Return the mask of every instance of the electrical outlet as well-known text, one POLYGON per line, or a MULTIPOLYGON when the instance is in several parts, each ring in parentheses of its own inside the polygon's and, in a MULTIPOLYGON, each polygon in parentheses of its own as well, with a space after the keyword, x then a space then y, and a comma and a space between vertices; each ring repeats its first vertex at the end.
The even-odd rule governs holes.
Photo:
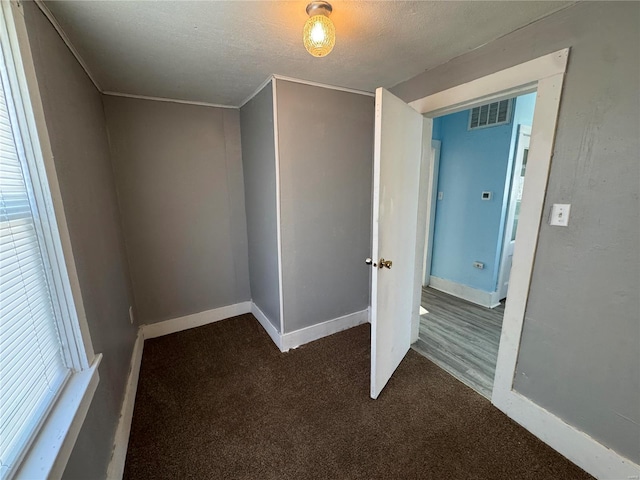
POLYGON ((473 263, 473 267, 477 269, 484 269, 484 263, 476 261, 474 262, 473 263))
POLYGON ((134 324, 134 319, 133 308, 131 305, 129 308, 129 313, 130 323, 133 324, 134 324))
POLYGON ((439 200, 443 200, 444 194, 443 192, 438 192, 437 199, 439 200))

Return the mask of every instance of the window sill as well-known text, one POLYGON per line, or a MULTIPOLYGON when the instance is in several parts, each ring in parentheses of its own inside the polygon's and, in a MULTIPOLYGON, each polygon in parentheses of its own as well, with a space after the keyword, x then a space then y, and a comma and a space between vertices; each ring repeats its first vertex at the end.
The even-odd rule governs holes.
POLYGON ((65 386, 37 436, 31 446, 15 475, 14 479, 34 479, 39 478, 56 479, 61 478, 94 395, 99 381, 98 367, 102 358, 102 354, 98 354, 89 369, 72 375, 65 386))

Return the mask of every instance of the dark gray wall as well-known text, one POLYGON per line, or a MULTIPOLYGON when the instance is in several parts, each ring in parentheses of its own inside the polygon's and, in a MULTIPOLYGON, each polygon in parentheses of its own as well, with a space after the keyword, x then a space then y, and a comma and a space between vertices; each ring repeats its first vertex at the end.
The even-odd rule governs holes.
POLYGON ((242 153, 244 177, 246 215, 247 221, 250 280, 252 300, 280 332, 280 312, 276 204, 276 173, 272 85, 270 81, 257 95, 241 108, 242 153))
POLYGON ((368 308, 369 295, 369 269, 363 262, 370 252, 374 117, 374 97, 278 80, 276 92, 277 100, 281 193, 281 220, 284 308, 284 331, 289 332, 368 308))
POLYGON ((582 2, 575 6, 519 30, 395 87, 392 91, 409 101, 566 47, 572 47, 565 83, 545 208, 547 213, 552 203, 572 203, 571 218, 568 228, 551 227, 542 221, 514 388, 524 395, 633 461, 640 462, 640 266, 638 250, 640 243, 639 201, 640 103, 640 3, 582 2))
POLYGON ((128 309, 132 298, 120 225, 116 195, 100 95, 52 26, 33 2, 23 2, 28 33, 52 148, 86 314, 95 352, 104 354, 99 370, 100 381, 87 416, 64 474, 65 478, 96 479, 105 477, 119 417, 137 326, 129 323, 128 309))
POLYGON ((240 144, 239 114, 238 110, 108 96, 103 96, 111 149, 139 323, 152 323, 250 300, 247 259, 247 244, 240 144))

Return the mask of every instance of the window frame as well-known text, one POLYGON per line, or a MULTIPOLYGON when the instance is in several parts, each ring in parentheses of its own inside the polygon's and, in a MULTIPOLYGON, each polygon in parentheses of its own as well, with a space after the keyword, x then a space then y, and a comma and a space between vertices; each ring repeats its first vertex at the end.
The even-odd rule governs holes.
POLYGON ((0 15, 0 44, 4 59, 0 68, 8 83, 7 100, 13 127, 19 130, 17 143, 24 155, 28 171, 25 175, 32 200, 36 204, 35 220, 45 262, 63 354, 63 361, 70 370, 70 374, 50 407, 43 416, 17 462, 8 470, 6 478, 11 479, 17 475, 27 478, 59 478, 62 474, 99 381, 98 368, 102 356, 94 353, 85 312, 52 152, 24 19, 23 5, 17 0, 2 0, 0 15))

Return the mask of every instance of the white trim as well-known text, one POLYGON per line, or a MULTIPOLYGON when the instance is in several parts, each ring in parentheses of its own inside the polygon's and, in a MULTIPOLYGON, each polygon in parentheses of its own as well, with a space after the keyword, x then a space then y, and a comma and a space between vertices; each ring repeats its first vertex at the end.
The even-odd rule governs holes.
POLYGON ((531 126, 521 124, 512 126, 516 131, 516 142, 513 151, 510 155, 510 167, 507 172, 503 198, 503 204, 507 205, 502 238, 502 244, 500 250, 500 259, 498 267, 498 278, 496 290, 500 298, 506 298, 508 291, 508 281, 505 281, 505 277, 510 276, 510 264, 508 270, 506 261, 508 257, 507 252, 511 247, 516 205, 518 200, 514 197, 515 191, 516 179, 520 177, 524 156, 524 151, 530 147, 531 126))
POLYGON ((349 314, 294 331, 282 334, 277 329, 268 318, 256 304, 252 302, 251 307, 251 312, 262 326, 280 351, 285 353, 289 350, 330 335, 366 323, 370 323, 370 308, 349 314))
POLYGON ((369 322, 369 309, 367 309, 349 314, 281 335, 281 351, 285 352, 289 350, 319 339, 345 330, 369 322))
POLYGON ((57 479, 61 478, 74 446, 92 400, 99 381, 98 367, 103 357, 99 354, 88 369, 73 374, 64 388, 27 453, 16 473, 15 478, 38 478, 57 479))
POLYGON ((268 318, 256 304, 252 302, 251 305, 251 312, 256 318, 273 341, 278 348, 278 349, 282 351, 281 346, 282 345, 281 336, 277 329, 271 322, 268 318))
POLYGON ((103 94, 107 95, 150 100, 206 106, 221 108, 239 109, 243 106, 262 90, 271 80, 277 79, 335 90, 374 97, 374 93, 366 91, 316 82, 275 74, 269 75, 260 85, 257 89, 243 100, 238 106, 232 105, 226 105, 204 102, 183 100, 161 97, 138 95, 109 91, 105 91, 102 89, 86 63, 72 43, 64 30, 46 4, 43 0, 33 0, 47 18, 83 69, 98 91, 103 94))
POLYGON ((240 109, 236 106, 219 104, 197 101, 175 99, 171 98, 150 96, 131 94, 109 91, 105 91, 101 93, 110 96, 114 96, 144 100, 164 102, 183 104, 202 106, 217 108, 234 109, 240 109))
POLYGON ((295 78, 277 74, 272 74, 267 77, 254 91, 243 100, 237 108, 241 108, 263 90, 264 87, 271 81, 275 82, 276 80, 280 80, 303 84, 317 87, 329 89, 351 93, 373 97, 375 97, 375 93, 360 90, 337 86, 310 81, 295 78))
POLYGON ((111 459, 108 466, 106 479, 110 480, 120 480, 123 476, 125 463, 132 421, 141 364, 144 344, 144 336, 143 332, 140 328, 133 348, 128 378, 117 429, 116 431, 111 459))
POLYGON ((42 419, 34 439, 22 454, 22 461, 8 474, 10 478, 15 474, 22 478, 61 478, 72 451, 99 381, 98 366, 103 356, 94 353, 85 312, 53 156, 24 18, 23 6, 19 1, 3 2, 0 9, 3 18, 1 36, 6 65, 1 66, 7 77, 7 100, 10 111, 17 123, 13 126, 19 130, 33 194, 38 208, 38 234, 48 258, 51 287, 65 363, 72 371, 47 414, 42 419))
POLYGON ((351 93, 373 97, 375 97, 375 93, 371 92, 348 88, 346 87, 337 86, 310 81, 285 76, 276 74, 273 74, 273 78, 285 81, 323 88, 346 92, 351 93))
POLYGON ((493 396, 492 403, 511 418, 577 465, 598 479, 607 480, 623 480, 640 478, 640 466, 625 458, 598 442, 588 435, 567 424, 560 418, 536 404, 516 391, 512 391, 508 396, 503 395, 493 396))
POLYGON ((275 75, 272 82, 273 121, 274 135, 275 171, 276 203, 276 222, 277 244, 278 278, 279 284, 280 332, 284 332, 284 309, 283 286, 282 246, 281 219, 281 193, 280 170, 279 141, 278 116, 277 91, 276 85, 277 81, 275 75))
POLYGON ((514 253, 513 265, 501 336, 492 397, 493 404, 545 442, 589 473, 604 479, 625 479, 640 476, 639 467, 575 428, 568 425, 560 418, 527 399, 512 389, 531 279, 554 143, 561 94, 569 49, 559 51, 415 101, 410 104, 423 114, 434 116, 461 110, 487 101, 537 90, 537 95, 531 139, 527 174, 525 181, 520 218, 516 239, 517 248, 514 253))
MULTIPOLYGON (((430 282, 435 220, 435 216, 437 201, 437 190, 441 149, 441 141, 431 139, 431 149, 432 153, 429 164, 429 175, 427 187, 426 204, 426 220, 424 258, 422 283, 424 287, 430 282)), ((427 142, 427 139, 422 140, 427 142)))
POLYGON ((251 312, 251 302, 248 301, 239 303, 176 318, 156 323, 149 324, 145 324, 140 327, 143 333, 144 339, 148 339, 166 335, 201 326, 229 318, 251 312))
POLYGON ((439 150, 434 152, 433 129, 433 118, 422 116, 423 122, 421 145, 422 143, 419 176, 417 217, 416 219, 416 230, 417 234, 416 243, 413 289, 410 344, 415 343, 419 337, 422 294, 425 272, 426 253, 428 252, 428 237, 431 202, 429 197, 432 189, 435 160, 434 153, 439 155, 439 150), (424 233, 421 232, 424 225, 424 233))
POLYGON ((429 285, 430 287, 443 292, 463 299, 469 302, 488 308, 494 308, 501 303, 496 299, 498 293, 494 292, 488 292, 438 277, 430 276, 429 279, 429 285))
POLYGON ((86 63, 75 48, 59 23, 53 14, 43 0, 34 0, 34 2, 40 9, 47 18, 59 35, 65 44, 76 59, 96 88, 99 92, 103 92, 99 84, 89 69, 86 63))
MULTIPOLYGON (((369 322, 369 309, 347 315, 283 335, 281 335, 258 306, 251 301, 238 304, 171 320, 161 323, 171 327, 154 330, 149 328, 159 324, 149 324, 141 326, 133 349, 128 379, 120 417, 115 437, 112 455, 107 472, 106 480, 120 480, 123 475, 130 434, 145 339, 164 335, 206 324, 201 323, 183 328, 177 328, 176 324, 168 325, 173 322, 200 316, 200 320, 208 319, 210 323, 220 320, 219 314, 231 312, 229 317, 248 312, 244 311, 249 303, 249 310, 265 330, 279 350, 283 352, 301 345, 364 323, 369 322)), ((45 478, 47 475, 33 475, 34 478, 45 478)), ((58 478, 62 475, 63 469, 57 475, 51 478, 58 478)))
POLYGON ((270 75, 260 84, 256 90, 255 90, 243 100, 240 104, 238 108, 241 108, 247 103, 251 100, 267 86, 269 82, 273 81, 273 75, 270 75))
POLYGON ((60 306, 67 320, 62 322, 67 333, 82 340, 70 340, 67 346, 72 352, 74 367, 79 370, 90 368, 95 357, 87 320, 67 223, 43 107, 33 61, 21 4, 11 0, 9 8, 5 8, 7 4, 2 3, 2 12, 7 28, 3 35, 7 34, 9 44, 5 54, 7 62, 12 62, 15 66, 9 73, 12 86, 20 98, 19 113, 20 132, 23 137, 25 152, 29 158, 29 164, 36 164, 30 174, 41 189, 42 205, 41 217, 48 219, 45 231, 51 248, 52 270, 55 280, 56 293, 60 296, 60 306))
POLYGON ((547 186, 553 149, 556 126, 564 75, 558 75, 540 80, 532 125, 526 175, 524 184, 518 228, 516 234, 516 247, 513 255, 509 286, 499 350, 492 401, 496 403, 504 404, 512 393, 512 386, 515 373, 526 306, 528 298, 547 186))
POLYGON ((559 74, 564 75, 570 49, 566 48, 524 63, 426 97, 409 102, 412 107, 421 113, 428 113, 432 117, 441 115, 445 112, 450 113, 486 103, 535 91, 537 83, 542 79, 554 76, 559 74))

